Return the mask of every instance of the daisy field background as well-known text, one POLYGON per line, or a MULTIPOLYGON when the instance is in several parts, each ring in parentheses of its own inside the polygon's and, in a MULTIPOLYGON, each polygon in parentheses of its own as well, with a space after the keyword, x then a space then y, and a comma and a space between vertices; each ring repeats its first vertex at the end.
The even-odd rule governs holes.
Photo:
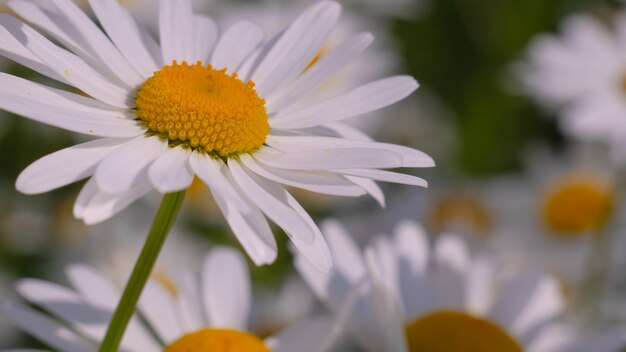
MULTIPOLYGON (((626 328, 626 211, 622 201, 626 183, 626 3, 607 0, 343 0, 343 13, 329 46, 362 31, 372 32, 375 41, 355 62, 323 85, 312 99, 322 99, 356 86, 392 75, 407 74, 419 80, 420 89, 402 102, 349 122, 379 141, 404 145, 428 153, 437 163, 437 168, 406 171, 429 181, 428 189, 391 184, 381 184, 386 196, 384 203, 367 197, 339 198, 290 189, 317 223, 332 217, 348 229, 357 246, 368 247, 404 221, 419 222, 432 243, 453 233, 467 242, 467 251, 489 259, 507 271, 519 273, 538 268, 550 275, 559 292, 559 319, 589 334, 626 328)), ((32 162, 55 151, 83 142, 82 137, 1 111, 0 120, 0 302, 21 301, 13 283, 24 278, 35 278, 67 285, 66 267, 74 263, 89 264, 117 283, 127 278, 160 200, 154 191, 111 220, 90 226, 73 217, 72 208, 83 183, 73 184, 44 194, 32 196, 19 193, 14 186, 19 174, 32 162)), ((273 228, 279 246, 275 263, 258 267, 247 257, 256 305, 248 312, 248 327, 263 337, 271 336, 299 318, 328 311, 326 304, 303 280, 294 266, 293 248, 279 228, 273 228)), ((167 284, 171 273, 184 268, 198 271, 208 250, 216 246, 227 246, 245 254, 204 187, 195 182, 189 188, 180 218, 155 269, 154 280, 167 284)), ((193 0, 194 10, 212 16, 221 28, 241 18, 259 24, 268 36, 288 24, 315 1, 262 0, 258 1, 193 0)), ((46 347, 13 327, 5 315, 0 315, 0 349, 46 347)), ((128 0, 120 1, 153 31, 157 31, 157 0, 128 0)), ((49 85, 56 83, 3 58, 0 71, 49 85)), ((360 351, 368 349, 348 337, 342 338, 335 351, 360 351)), ((311 66, 327 53, 323 47, 311 66)), ((4 3, 0 11, 15 15, 4 3)))

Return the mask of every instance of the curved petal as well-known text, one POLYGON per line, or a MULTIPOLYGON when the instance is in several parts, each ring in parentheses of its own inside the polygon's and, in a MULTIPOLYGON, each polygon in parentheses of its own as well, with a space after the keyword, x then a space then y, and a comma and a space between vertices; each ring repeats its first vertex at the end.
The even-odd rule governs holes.
POLYGON ((116 107, 127 108, 128 104, 129 94, 128 90, 122 88, 110 82, 110 81, 88 65, 84 60, 68 51, 59 47, 31 28, 11 16, 4 14, 0 14, 0 24, 5 28, 23 45, 39 57, 39 59, 56 72, 58 76, 63 77, 63 82, 68 82, 83 91, 99 100, 116 107))
POLYGON ((179 0, 175 1, 167 0, 161 0, 159 11, 159 25, 160 39, 164 65, 169 65, 175 60, 179 63, 185 61, 190 64, 195 64, 193 39, 195 38, 194 33, 194 16, 190 0, 179 0))
POLYGON ((98 166, 94 176, 97 182, 99 189, 107 193, 116 194, 126 192, 135 184, 137 179, 142 171, 159 156, 168 150, 167 142, 161 140, 157 137, 148 137, 146 138, 141 138, 130 141, 106 156, 98 166))
MULTIPOLYGON (((223 196, 221 192, 212 192, 215 200, 226 219, 232 230, 242 246, 256 265, 262 265, 274 263, 277 255, 277 244, 273 234, 265 217, 260 209, 254 206, 248 206, 248 210, 244 211, 239 208, 236 203, 223 196)), ((221 168, 222 172, 232 186, 248 204, 253 204, 238 188, 227 168, 221 168)))
POLYGON ((48 318, 33 309, 16 305, 4 305, 1 310, 15 324, 25 331, 51 346, 61 351, 74 352, 86 352, 93 351, 95 347, 87 342, 72 331, 60 325, 59 323, 48 318))
POLYGON ((370 33, 361 33, 342 42, 320 58, 312 67, 307 70, 278 94, 274 94, 267 98, 267 103, 266 107, 269 112, 279 111, 289 105, 299 101, 340 70, 351 62, 370 45, 374 38, 370 33))
POLYGON ((210 326, 220 328, 229 328, 243 331, 247 330, 248 320, 250 312, 252 296, 250 281, 250 276, 246 262, 236 250, 225 247, 219 247, 212 250, 205 258, 202 275, 202 287, 205 307, 210 322, 210 326))
POLYGON ((229 165, 235 180, 241 188, 264 213, 284 230, 296 247, 311 264, 316 269, 323 272, 328 272, 332 262, 329 249, 320 231, 308 214, 294 198, 283 188, 275 183, 261 179, 249 171, 238 161, 233 160, 229 165))
MULTIPOLYGON (((109 311, 113 312, 117 306, 121 293, 117 287, 107 278, 97 271, 87 265, 78 264, 70 265, 66 270, 66 274, 72 285, 78 292, 82 294, 85 300, 96 307, 100 307, 109 311)), ((136 316, 133 316, 130 321, 121 344, 122 349, 138 350, 143 351, 158 351, 162 347, 152 338, 150 334, 139 321, 136 316)))
POLYGON ((94 341, 98 341, 105 333, 112 315, 112 311, 97 308, 87 303, 75 292, 56 284, 40 280, 32 279, 22 279, 17 283, 16 288, 20 295, 29 301, 40 306, 54 315, 64 320, 82 334, 94 341))
POLYGON ((70 147, 48 155, 36 161, 26 168, 18 177, 16 184, 16 188, 21 192, 28 194, 37 194, 50 191, 80 180, 92 175, 97 164, 111 152, 123 144, 126 140, 112 139, 100 139, 70 147))
POLYGON ((108 137, 132 137, 140 135, 146 130, 141 126, 137 122, 127 118, 123 112, 94 108, 98 102, 92 99, 79 96, 75 94, 48 87, 11 75, 0 73, 0 108, 23 116, 30 119, 75 132, 93 136, 108 137))
POLYGON ((272 128, 283 129, 299 129, 317 126, 357 116, 389 106, 405 98, 418 88, 418 83, 411 76, 395 76, 372 82, 356 88, 345 94, 293 111, 288 109, 277 114, 271 121, 272 128))
POLYGON ((361 141, 349 140, 344 138, 340 138, 317 136, 283 136, 269 135, 266 139, 266 144, 278 150, 286 152, 295 152, 324 150, 338 148, 357 148, 378 149, 391 152, 402 158, 401 167, 434 167, 434 161, 431 157, 418 150, 404 146, 387 143, 361 141))
POLYGON ((256 83, 256 89, 260 96, 265 96, 283 82, 289 82, 302 73, 318 52, 333 30, 341 12, 341 7, 337 2, 323 1, 312 6, 302 14, 288 27, 268 53, 263 57, 262 61, 253 74, 251 79, 256 83))
POLYGON ((347 175, 370 179, 375 181, 379 181, 396 183, 417 186, 424 187, 428 187, 428 182, 421 178, 415 176, 382 170, 362 169, 343 169, 339 172, 343 175, 347 175))
POLYGON ((235 204, 242 211, 247 212, 250 208, 223 173, 222 174, 222 169, 227 167, 221 160, 214 160, 208 155, 196 152, 194 152, 190 157, 190 165, 193 170, 202 181, 209 186, 213 194, 219 193, 219 196, 235 204))
POLYGON ((263 31, 257 24, 246 21, 236 23, 226 30, 221 36, 216 46, 211 59, 211 63, 215 69, 227 68, 233 73, 248 55, 262 42, 263 36, 263 31))
POLYGON ((204 63, 208 63, 210 55, 213 50, 218 37, 218 29, 216 24, 210 17, 206 16, 196 15, 194 18, 194 31, 195 35, 194 40, 194 57, 200 60, 204 63))
POLYGON ((267 147, 255 153, 255 159, 269 166, 282 169, 295 170, 338 170, 346 168, 393 168, 402 166, 402 158, 395 153, 385 150, 370 148, 350 148, 314 150, 287 152, 272 152, 267 147))
POLYGON ((134 88, 142 84, 144 80, 134 69, 110 40, 86 14, 71 0, 52 0, 58 8, 65 16, 68 21, 72 23, 77 30, 83 37, 85 41, 97 55, 102 63, 122 82, 129 87, 134 88))
POLYGON ((145 79, 152 76, 161 66, 160 62, 147 45, 156 45, 153 39, 148 37, 147 31, 140 23, 136 21, 128 11, 121 6, 117 0, 89 0, 90 5, 102 26, 108 35, 124 57, 141 76, 145 79))
POLYGON ((189 159, 192 152, 181 147, 169 148, 165 153, 158 157, 150 167, 148 173, 153 186, 161 193, 166 193, 180 191, 189 187, 193 180, 194 174, 189 164, 189 159))
POLYGON ((138 303, 138 307, 142 315, 154 330, 161 340, 168 344, 172 343, 182 336, 184 332, 180 323, 180 317, 173 298, 169 292, 159 284, 153 281, 149 281, 146 285, 144 290, 138 303))
MULTIPOLYGON (((97 190, 95 183, 90 187, 85 186, 84 200, 88 198, 86 206, 81 204, 80 215, 76 218, 83 219, 87 225, 95 224, 109 219, 149 192, 152 188, 148 180, 146 174, 138 180, 138 182, 129 191, 118 194, 111 194, 103 192, 97 190)), ((79 199, 76 203, 77 206, 80 200, 84 203, 83 199, 79 199)), ((83 198, 82 190, 79 198, 83 198)), ((78 209, 75 207, 75 215, 78 209)))
POLYGON ((312 191, 313 192, 344 196, 360 196, 365 194, 364 190, 341 177, 330 173, 309 173, 289 170, 279 169, 261 165, 255 161, 253 157, 249 155, 241 155, 240 160, 245 164, 248 169, 261 176, 275 182, 312 191))

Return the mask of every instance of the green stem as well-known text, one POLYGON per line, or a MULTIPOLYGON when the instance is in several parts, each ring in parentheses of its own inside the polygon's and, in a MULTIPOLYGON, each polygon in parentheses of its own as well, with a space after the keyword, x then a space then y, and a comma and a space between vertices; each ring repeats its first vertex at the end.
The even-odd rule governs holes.
POLYGON ((123 294, 111 321, 110 321, 106 335, 99 349, 99 352, 115 352, 117 351, 129 321, 134 313, 136 308, 137 302, 150 275, 162 247, 173 224, 180 210, 184 197, 185 191, 174 193, 169 193, 165 195, 153 222, 152 227, 147 237, 146 241, 125 288, 123 294))

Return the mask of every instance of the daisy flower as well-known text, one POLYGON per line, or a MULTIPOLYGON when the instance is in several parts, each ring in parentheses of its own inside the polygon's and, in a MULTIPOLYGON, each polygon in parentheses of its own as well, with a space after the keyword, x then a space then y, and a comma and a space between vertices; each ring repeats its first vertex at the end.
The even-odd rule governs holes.
POLYGON ((560 35, 542 35, 529 45, 527 62, 521 65, 518 75, 523 84, 524 91, 540 103, 557 112, 560 125, 567 134, 584 141, 593 141, 608 142, 617 161, 626 161, 625 145, 626 127, 622 117, 626 114, 626 14, 620 13, 615 18, 612 28, 590 15, 579 14, 569 17, 564 21, 560 35))
POLYGON ((189 0, 159 1, 159 41, 155 40, 135 18, 114 0, 89 0, 99 26, 71 0, 54 0, 41 5, 21 0, 11 0, 8 6, 52 39, 7 14, 0 14, 0 51, 4 56, 85 94, 49 87, 7 74, 0 74, 0 108, 41 122, 96 138, 43 157, 27 168, 17 179, 17 189, 28 194, 43 193, 88 178, 75 203, 74 215, 90 225, 108 219, 151 190, 168 193, 187 189, 196 175, 208 186, 236 236, 257 265, 274 262, 277 247, 266 217, 281 227, 301 251, 322 271, 330 267, 330 256, 320 231, 300 204, 285 190, 284 185, 332 195, 359 196, 368 193, 380 199, 384 196, 374 181, 385 181, 425 186, 423 179, 380 169, 434 166, 433 160, 422 152, 403 146, 374 142, 361 132, 344 124, 342 120, 388 106, 410 95, 419 86, 411 76, 396 76, 368 83, 328 99, 310 104, 302 104, 303 99, 359 55, 373 41, 369 33, 359 33, 336 45, 310 69, 305 70, 331 34, 340 14, 341 5, 326 0, 308 8, 283 30, 264 42, 261 28, 248 21, 236 22, 219 36, 215 23, 206 16, 194 14, 189 0))
MULTIPOLYGON (((224 247, 216 247, 205 256, 202 273, 198 275, 191 270, 183 270, 173 277, 171 285, 162 285, 160 281, 152 281, 147 285, 138 307, 138 312, 132 319, 119 350, 130 352, 170 352, 185 351, 246 352, 317 351, 325 339, 331 337, 332 322, 326 315, 300 321, 266 340, 262 340, 246 329, 251 307, 251 285, 248 268, 243 257, 235 250, 224 247)), ((91 267, 84 265, 68 266, 67 275, 72 287, 67 288, 54 283, 33 279, 22 279, 17 284, 18 293, 42 311, 19 304, 6 304, 4 312, 16 326, 55 349, 66 352, 93 351, 101 340, 120 293, 112 281, 91 267)))
POLYGON ((359 298, 355 301, 352 315, 346 324, 346 330, 365 351, 411 352, 418 351, 531 351, 599 351, 613 352, 626 345, 626 332, 617 330, 604 332, 581 338, 574 329, 554 320, 563 308, 561 293, 556 281, 538 269, 531 269, 503 276, 487 258, 472 258, 460 237, 445 234, 430 248, 424 231, 416 223, 405 222, 398 225, 392 238, 382 237, 362 253, 342 227, 335 221, 325 222, 323 228, 337 262, 330 275, 321 275, 299 256, 296 260, 296 266, 312 289, 331 311, 336 311, 348 295, 358 287, 359 298))

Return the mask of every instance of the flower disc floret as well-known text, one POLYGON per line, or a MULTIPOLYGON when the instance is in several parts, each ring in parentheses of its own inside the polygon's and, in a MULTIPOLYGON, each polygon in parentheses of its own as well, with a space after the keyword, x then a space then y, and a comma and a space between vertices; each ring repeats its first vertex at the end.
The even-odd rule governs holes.
POLYGON ((271 352, 260 339, 255 336, 248 333, 234 330, 222 329, 204 329, 183 336, 171 345, 166 348, 164 352, 271 352))
POLYGON ((613 192, 610 186, 601 181, 590 178, 581 178, 567 181, 561 184, 549 194, 545 202, 543 212, 543 216, 546 224, 557 234, 563 235, 580 233, 584 231, 599 229, 604 225, 610 216, 614 201, 613 192))
POLYGON ((142 85, 137 93, 136 104, 138 118, 143 121, 151 132, 166 137, 172 145, 186 144, 193 149, 199 149, 211 154, 223 157, 252 152, 262 146, 269 131, 268 116, 265 107, 265 100, 259 97, 254 88, 254 82, 250 81, 245 83, 239 79, 236 73, 228 75, 225 69, 216 71, 211 65, 205 66, 200 62, 190 65, 185 62, 178 64, 175 60, 172 65, 165 66, 157 72, 142 85))
POLYGON ((472 352, 522 352, 522 349, 516 340, 500 327, 489 321, 475 317, 463 312, 441 310, 433 312, 416 320, 405 327, 409 352, 425 351, 436 352, 455 352, 459 351, 472 352))

